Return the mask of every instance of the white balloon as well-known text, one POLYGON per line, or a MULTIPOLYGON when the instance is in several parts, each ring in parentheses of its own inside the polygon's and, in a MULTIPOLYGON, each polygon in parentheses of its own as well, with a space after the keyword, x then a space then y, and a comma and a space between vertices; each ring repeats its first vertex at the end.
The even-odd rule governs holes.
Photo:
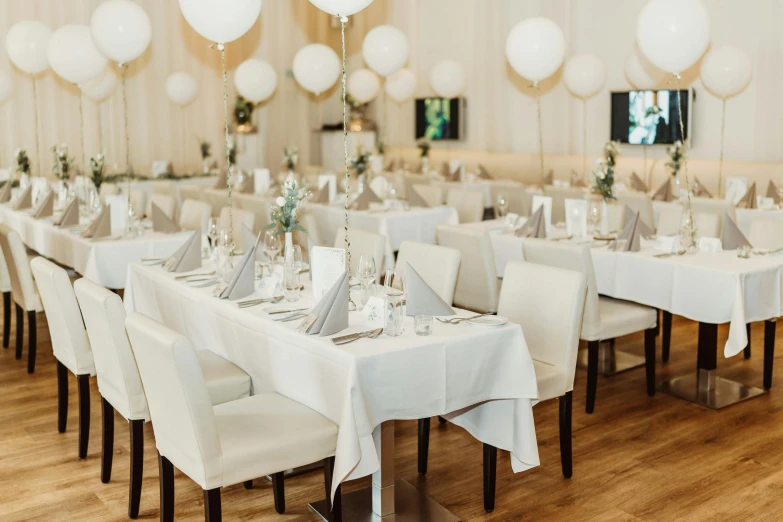
POLYGON ((227 43, 238 39, 250 30, 258 18, 262 7, 262 0, 179 0, 179 6, 186 20, 193 29, 208 40, 217 43, 227 43))
POLYGON ((74 84, 84 83, 99 76, 106 68, 108 61, 98 50, 93 41, 90 27, 83 25, 65 25, 56 30, 51 36, 48 46, 48 58, 53 71, 67 81, 74 84))
POLYGON ((190 74, 183 72, 178 72, 170 75, 167 79, 165 85, 165 90, 170 100, 176 104, 181 106, 185 106, 193 102, 197 95, 198 91, 198 86, 195 78, 190 74))
POLYGON ((101 53, 108 58, 120 64, 125 64, 141 56, 150 44, 152 32, 150 18, 144 9, 138 4, 130 0, 108 0, 98 6, 92 15, 90 25, 94 41, 101 53))
POLYGON ((569 91, 578 97, 585 99, 589 98, 595 95, 603 88, 606 78, 606 71, 603 62, 592 54, 584 54, 570 58, 566 63, 563 73, 563 79, 566 86, 569 91))
POLYGON ((348 93, 360 103, 367 103, 373 100, 377 96, 380 89, 380 81, 377 75, 369 69, 358 69, 350 75, 348 79, 347 88, 348 93))
POLYGON ((412 97, 415 91, 417 83, 417 79, 415 74, 406 67, 387 77, 385 84, 385 92, 396 102, 401 103, 412 97))
POLYGON ((701 79, 706 88, 723 98, 729 98, 739 93, 746 88, 752 78, 752 67, 750 59, 742 50, 732 46, 721 46, 712 49, 704 58, 701 65, 701 79))
POLYGON ((235 72, 234 81, 236 89, 241 96, 255 104, 259 103, 269 98, 274 92, 276 88, 278 79, 277 74, 270 64, 265 61, 257 59, 249 59, 242 63, 235 72))
POLYGON ((374 28, 367 34, 363 43, 362 53, 365 61, 370 69, 382 76, 387 77, 401 69, 408 60, 409 50, 407 38, 403 32, 391 25, 383 25, 374 28))
POLYGON ((664 78, 665 73, 650 63, 641 53, 635 44, 634 49, 628 57, 625 64, 625 75, 631 85, 637 89, 644 90, 650 90, 658 87, 664 78))
POLYGON ((323 11, 334 16, 346 17, 354 14, 364 9, 371 4, 373 0, 310 0, 311 3, 323 11))
POLYGON ((710 40, 710 19, 706 8, 701 0, 650 0, 641 11, 637 25, 637 39, 640 50, 652 64, 666 72, 678 75, 696 63, 706 50, 710 40))
POLYGON ((458 97, 462 93, 465 88, 466 77, 464 69, 461 64, 453 60, 446 60, 437 64, 430 73, 430 83, 434 91, 441 97, 450 99, 458 97))
POLYGON ((107 67, 103 74, 94 79, 79 85, 83 94, 96 102, 100 102, 108 98, 116 89, 118 81, 116 73, 112 67, 107 67))
POLYGON ((8 99, 13 91, 13 84, 10 75, 9 75, 3 71, 0 71, 0 103, 2 103, 8 99))
POLYGON ((318 95, 331 87, 337 80, 341 71, 341 63, 337 54, 328 46, 321 44, 310 44, 299 50, 295 56, 292 69, 296 81, 305 89, 318 95))
POLYGON ((26 73, 35 75, 44 71, 49 67, 48 52, 48 43, 52 33, 46 25, 38 21, 26 20, 14 24, 7 34, 6 40, 7 54, 15 66, 26 73))
POLYGON ((513 69, 521 76, 536 83, 547 78, 556 72, 563 62, 565 55, 565 38, 561 29, 554 21, 543 17, 535 17, 524 20, 516 25, 508 35, 506 47, 506 56, 513 69))

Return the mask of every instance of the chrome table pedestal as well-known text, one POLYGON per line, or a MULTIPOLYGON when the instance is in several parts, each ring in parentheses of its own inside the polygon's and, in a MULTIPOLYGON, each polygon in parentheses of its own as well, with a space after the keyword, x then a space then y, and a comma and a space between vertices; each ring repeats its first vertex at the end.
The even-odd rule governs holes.
MULTIPOLYGON (((381 469, 372 475, 372 487, 342 495, 342 522, 460 522, 459 518, 431 499, 427 497, 405 480, 395 480, 394 457, 394 421, 386 421, 372 433, 381 463, 381 469)), ((329 516, 326 499, 310 504, 310 509, 323 520, 329 522, 329 516)))
MULTIPOLYGON (((644 357, 621 351, 615 349, 613 340, 599 343, 598 374, 607 377, 633 369, 645 366, 645 361, 644 357)), ((578 351, 578 366, 583 369, 587 369, 588 365, 588 349, 578 351)))

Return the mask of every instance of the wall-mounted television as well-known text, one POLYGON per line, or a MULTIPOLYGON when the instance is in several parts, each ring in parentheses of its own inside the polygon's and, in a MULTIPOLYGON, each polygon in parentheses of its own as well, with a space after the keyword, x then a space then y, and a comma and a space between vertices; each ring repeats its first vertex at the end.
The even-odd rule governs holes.
POLYGON ((611 139, 625 144, 639 145, 671 144, 679 140, 684 141, 689 137, 689 109, 691 101, 688 90, 680 90, 685 136, 681 136, 679 120, 678 99, 676 90, 612 92, 611 139))
POLYGON ((427 139, 432 141, 455 140, 461 140, 464 136, 464 127, 466 107, 466 99, 462 98, 447 99, 443 98, 422 98, 415 101, 415 131, 416 139, 427 139))

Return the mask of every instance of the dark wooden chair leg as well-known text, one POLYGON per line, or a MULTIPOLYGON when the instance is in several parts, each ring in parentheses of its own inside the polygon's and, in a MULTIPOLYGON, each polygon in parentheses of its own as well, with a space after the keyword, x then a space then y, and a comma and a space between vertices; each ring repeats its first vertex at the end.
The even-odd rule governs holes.
POLYGON ((484 507, 486 512, 493 512, 495 505, 496 474, 497 456, 497 448, 488 444, 483 444, 483 465, 484 507))
POLYGON ((285 500, 284 477, 284 472, 280 472, 272 474, 272 481, 273 493, 275 509, 278 514, 283 514, 285 511, 285 500))
POLYGON ((586 402, 586 411, 588 414, 592 414, 594 410, 596 394, 598 367, 599 345, 599 341, 588 341, 588 348, 587 391, 586 402))
POLYGON ((253 480, 247 480, 249 481, 245 481, 244 484, 243 483, 245 489, 249 490, 253 488, 253 480))
POLYGON ((431 419, 428 417, 423 419, 418 419, 418 473, 421 475, 426 475, 427 471, 428 459, 429 437, 431 419))
POLYGON ((662 343, 662 361, 665 363, 669 361, 670 351, 671 338, 672 320, 672 313, 663 310, 663 320, 662 343))
POLYGON ((138 517, 140 506, 140 500, 142 485, 143 468, 144 446, 144 419, 136 419, 129 422, 130 432, 130 443, 131 447, 130 456, 130 462, 131 466, 130 470, 129 501, 128 514, 129 518, 134 519, 138 517))
POLYGON ((751 356, 751 325, 749 322, 746 326, 747 341, 747 345, 744 349, 744 359, 748 360, 751 356))
POLYGON ((572 398, 573 391, 569 391, 563 396, 559 397, 559 425, 560 443, 561 463, 563 475, 566 479, 571 478, 572 474, 572 398))
POLYGON ((17 360, 22 358, 24 330, 24 310, 16 303, 16 351, 15 356, 17 360))
POLYGON ((68 370, 61 362, 57 361, 58 398, 58 432, 62 433, 66 432, 68 409, 68 397, 69 393, 68 386, 68 370))
POLYGON ((90 416, 90 400, 89 375, 79 375, 77 378, 79 409, 79 433, 78 452, 80 460, 87 458, 89 438, 90 416))
POLYGON ((114 440, 114 408, 106 399, 102 397, 102 445, 101 468, 101 482, 105 484, 110 482, 112 469, 114 440))
POLYGON ((3 292, 4 314, 4 319, 3 323, 4 327, 3 334, 3 348, 8 348, 10 340, 11 318, 11 292, 3 292))
POLYGON ((330 457, 324 460, 324 478, 329 522, 342 522, 341 487, 336 488, 334 502, 332 505, 331 498, 332 480, 333 476, 335 457, 330 457))
POLYGON ((37 340, 36 311, 28 311, 28 326, 29 330, 28 335, 28 341, 29 345, 28 352, 28 374, 32 374, 35 370, 35 366, 37 350, 37 340))
POLYGON ((647 394, 651 397, 655 395, 656 387, 655 379, 656 361, 656 345, 655 328, 652 328, 645 331, 645 358, 646 376, 647 394))
POLYGON ((446 424, 446 422, 447 422, 445 418, 441 416, 438 416, 438 420, 440 425, 446 424))
POLYGON ((774 354, 775 343, 776 321, 775 319, 765 321, 764 352, 764 361, 763 376, 764 383, 763 385, 765 390, 770 390, 772 385, 772 378, 774 354))
POLYGON ((204 490, 204 498, 205 522, 222 522, 221 493, 219 488, 215 488, 210 490, 204 490))
POLYGON ((655 334, 657 338, 660 334, 661 330, 661 318, 660 320, 661 315, 661 311, 660 309, 656 309, 656 318, 657 322, 656 327, 656 332, 655 334))
POLYGON ((174 495, 174 473, 173 466, 169 460, 158 453, 159 469, 160 505, 160 522, 174 522, 174 517, 175 498, 174 495))

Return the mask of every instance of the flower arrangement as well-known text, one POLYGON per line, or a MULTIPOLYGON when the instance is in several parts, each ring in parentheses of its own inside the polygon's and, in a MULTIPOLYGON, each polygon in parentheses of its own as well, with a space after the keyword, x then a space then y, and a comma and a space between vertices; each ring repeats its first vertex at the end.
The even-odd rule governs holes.
POLYGON ((299 148, 295 146, 286 146, 283 150, 283 165, 290 171, 295 170, 298 162, 299 154, 299 148))
POLYGON ((229 167, 232 167, 236 165, 237 149, 237 144, 235 140, 231 140, 228 146, 228 157, 229 167))
POLYGON ((207 159, 211 157, 211 143, 205 140, 200 140, 200 150, 202 161, 206 161, 207 159))
POLYGON ((29 158, 25 149, 20 148, 15 151, 16 172, 25 175, 29 175, 30 171, 30 162, 29 158))
POLYGON ((385 153, 385 143, 383 138, 380 138, 377 143, 376 147, 378 155, 384 155, 385 153))
POLYGON ((417 147, 420 151, 420 158, 428 158, 431 147, 431 143, 427 140, 423 139, 417 142, 417 147))
POLYGON ((605 202, 616 199, 614 192, 614 168, 616 164, 616 160, 619 153, 615 142, 611 141, 604 146, 604 155, 603 159, 599 160, 597 165, 593 172, 594 179, 594 183, 592 188, 593 192, 600 194, 605 202))
POLYGON ((254 108, 253 104, 241 96, 236 97, 234 109, 234 118, 237 125, 242 126, 250 125, 252 121, 252 115, 254 108))
POLYGON ((90 158, 90 162, 91 178, 96 189, 96 190, 100 190, 100 187, 104 181, 104 172, 105 158, 103 153, 100 153, 95 156, 90 158))
POLYGON ((68 146, 64 143, 53 146, 52 149, 53 157, 52 172, 56 178, 62 181, 66 181, 70 179, 71 171, 73 167, 73 158, 68 158, 68 146))
POLYGON ((275 204, 270 207, 270 211, 271 223, 263 229, 268 230, 277 229, 276 235, 278 235, 296 230, 307 232, 299 223, 297 218, 300 212, 302 201, 311 194, 305 187, 300 186, 294 177, 290 175, 285 179, 280 196, 276 198, 275 204))
POLYGON ((680 169, 686 158, 685 151, 682 141, 678 140, 671 147, 667 147, 667 153, 671 159, 664 165, 671 169, 672 176, 676 176, 679 172, 680 169))
POLYGON ((365 174, 368 168, 370 159, 370 154, 361 147, 358 147, 356 156, 350 159, 349 166, 356 171, 358 177, 365 174))

